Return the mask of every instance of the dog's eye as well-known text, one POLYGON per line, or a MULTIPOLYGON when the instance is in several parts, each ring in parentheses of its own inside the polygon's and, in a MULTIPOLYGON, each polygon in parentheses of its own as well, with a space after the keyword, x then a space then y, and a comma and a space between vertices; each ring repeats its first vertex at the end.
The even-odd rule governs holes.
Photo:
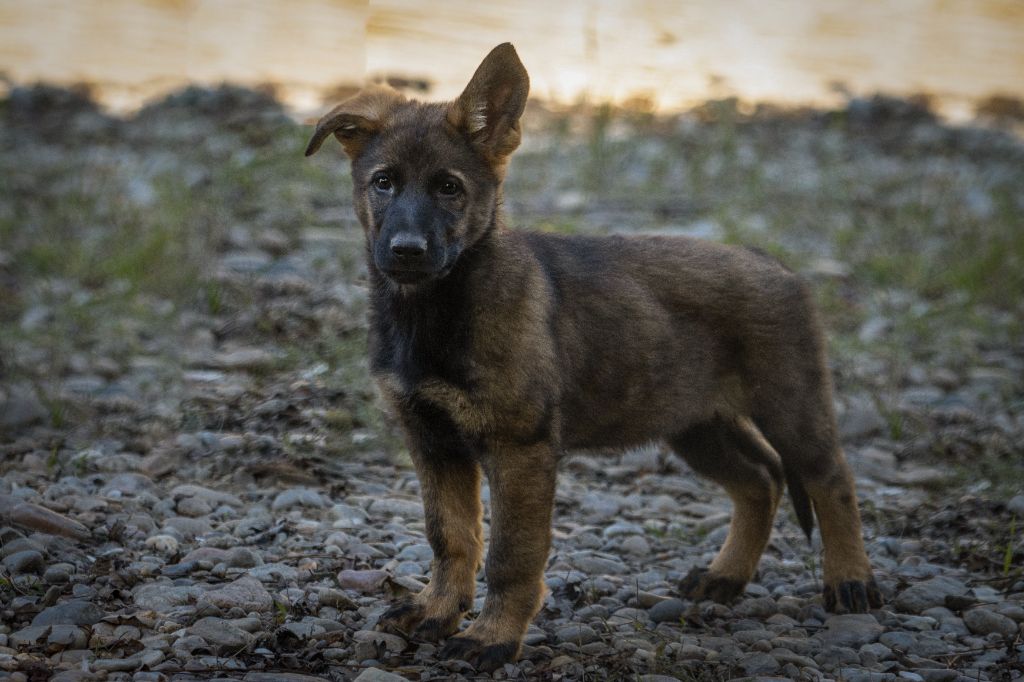
POLYGON ((461 187, 457 180, 452 178, 448 178, 441 183, 438 189, 439 194, 446 197, 453 197, 459 194, 461 190, 461 187))
POLYGON ((373 186, 380 191, 387 192, 391 190, 393 185, 391 179, 385 174, 378 174, 372 181, 373 186))

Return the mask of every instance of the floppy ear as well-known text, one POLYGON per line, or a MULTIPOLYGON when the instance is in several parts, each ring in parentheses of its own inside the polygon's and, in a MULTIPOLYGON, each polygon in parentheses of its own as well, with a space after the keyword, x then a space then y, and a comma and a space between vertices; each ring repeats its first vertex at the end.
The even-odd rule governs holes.
POLYGON ((319 120, 314 133, 305 151, 306 157, 314 154, 321 146, 326 137, 333 133, 340 142, 350 158, 355 158, 360 152, 370 138, 380 130, 394 107, 406 101, 400 93, 385 85, 371 85, 333 109, 319 120))
POLYGON ((514 48, 510 43, 503 43, 492 50, 479 66, 465 90, 450 106, 447 117, 449 123, 469 136, 473 141, 492 161, 500 162, 518 147, 521 137, 519 120, 524 110, 529 90, 529 77, 514 48))

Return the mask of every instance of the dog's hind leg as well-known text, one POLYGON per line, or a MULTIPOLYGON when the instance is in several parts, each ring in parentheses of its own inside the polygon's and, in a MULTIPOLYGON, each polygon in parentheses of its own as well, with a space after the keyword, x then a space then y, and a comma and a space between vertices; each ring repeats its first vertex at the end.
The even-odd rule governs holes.
POLYGON ((753 423, 747 417, 716 417, 709 421, 695 425, 669 439, 670 445, 696 472, 722 485, 733 501, 734 509, 727 537, 720 551, 708 568, 694 568, 683 580, 679 588, 683 595, 694 600, 710 599, 721 602, 729 601, 739 595, 755 573, 760 558, 767 544, 783 487, 783 474, 780 458, 753 423))
MULTIPOLYGON (((804 506, 811 505, 820 525, 823 546, 824 604, 829 611, 862 613, 882 605, 882 597, 873 577, 871 566, 864 548, 861 522, 852 473, 837 441, 831 417, 829 413, 808 415, 796 424, 788 424, 781 415, 763 417, 765 435, 778 450, 783 461, 787 479, 796 504, 802 496, 804 506)), ((803 513, 807 518, 804 530, 810 533, 812 520, 808 509, 803 513)), ((792 404, 777 407, 788 412, 792 404)))

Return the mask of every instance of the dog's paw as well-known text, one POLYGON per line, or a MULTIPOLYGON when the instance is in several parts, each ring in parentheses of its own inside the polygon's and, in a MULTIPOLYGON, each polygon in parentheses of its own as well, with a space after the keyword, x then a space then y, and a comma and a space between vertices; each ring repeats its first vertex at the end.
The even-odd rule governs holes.
POLYGON ((390 607, 379 619, 377 623, 377 629, 382 631, 407 637, 423 622, 426 614, 425 606, 412 598, 407 598, 390 607))
POLYGON ((837 613, 867 613, 870 609, 882 607, 883 601, 882 595, 874 579, 870 577, 867 581, 855 580, 840 581, 836 584, 826 584, 823 590, 823 598, 825 609, 830 612, 837 613))
POLYGON ((713 574, 706 568, 700 568, 694 567, 680 582, 679 589, 682 596, 695 602, 710 600, 720 603, 729 603, 743 593, 746 583, 737 579, 713 574))
POLYGON ((517 657, 519 652, 519 642, 506 642, 490 644, 486 644, 472 637, 456 636, 448 639, 438 654, 438 658, 464 660, 468 662, 481 672, 492 672, 506 663, 514 661, 517 657))

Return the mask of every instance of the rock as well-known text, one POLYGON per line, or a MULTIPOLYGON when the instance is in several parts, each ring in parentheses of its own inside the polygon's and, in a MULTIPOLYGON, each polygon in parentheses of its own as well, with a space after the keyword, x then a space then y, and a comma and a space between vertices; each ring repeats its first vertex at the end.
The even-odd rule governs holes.
POLYGON ((273 603, 273 598, 259 580, 251 576, 244 576, 231 583, 222 587, 207 592, 202 595, 207 601, 225 610, 237 607, 246 612, 256 611, 261 613, 271 610, 273 603))
POLYGON ((1017 634, 1018 626, 1013 620, 992 610, 980 608, 975 608, 963 613, 963 621, 971 632, 983 636, 992 633, 997 633, 1007 638, 1012 638, 1017 634))
POLYGON ((145 546, 161 553, 170 555, 177 554, 179 547, 179 543, 177 539, 170 535, 164 534, 157 534, 146 539, 145 546))
POLYGON ((856 648, 875 642, 886 629, 871 614, 844 614, 829 617, 825 622, 825 630, 814 636, 819 639, 828 647, 843 647, 856 648))
POLYGON ((618 575, 628 572, 628 567, 620 560, 616 558, 601 556, 588 552, 575 552, 567 557, 573 567, 593 578, 600 575, 618 575))
POLYGON ((356 609, 358 605, 341 590, 329 588, 319 588, 317 591, 318 601, 321 605, 334 608, 341 610, 351 610, 356 609))
POLYGON ((887 423, 872 399, 867 396, 850 396, 844 406, 840 405, 838 420, 841 437, 845 440, 856 440, 880 433, 886 429, 887 423))
POLYGON ((50 417, 50 413, 40 400, 32 386, 25 383, 15 383, 5 387, 6 393, 0 391, 0 430, 15 430, 32 424, 47 421, 50 417))
POLYGON ((212 526, 204 519, 175 516, 165 520, 164 525, 164 529, 172 534, 176 533, 185 540, 191 540, 197 537, 206 535, 212 532, 212 526))
POLYGON ((650 554, 650 545, 646 539, 642 536, 634 535, 623 539, 620 545, 623 552, 636 556, 645 556, 650 554))
POLYGON ((592 628, 586 625, 575 623, 570 623, 557 629, 555 633, 556 640, 560 642, 571 643, 582 645, 590 643, 599 639, 597 632, 592 628))
POLYGON ((407 641, 396 635, 375 631, 361 630, 354 633, 352 638, 355 643, 355 655, 358 660, 379 659, 384 652, 395 654, 401 653, 407 646, 407 641))
POLYGON ((159 613, 167 613, 178 607, 194 603, 203 593, 203 589, 196 585, 174 585, 166 580, 160 582, 146 583, 135 587, 132 592, 135 605, 141 609, 155 611, 159 613))
POLYGON ((188 497, 201 499, 208 503, 212 507, 216 507, 222 505, 227 505, 235 507, 239 507, 243 506, 242 500, 236 496, 232 494, 207 488, 199 485, 191 484, 184 484, 177 486, 170 491, 169 496, 173 499, 177 500, 188 497))
POLYGON ((293 507, 301 507, 322 508, 326 506, 326 502, 318 492, 305 488, 292 488, 281 492, 276 496, 271 505, 272 510, 277 511, 281 511, 289 509, 293 507))
POLYGON ((205 617, 195 622, 188 630, 191 635, 200 637, 214 648, 215 652, 221 655, 236 655, 248 649, 255 642, 252 634, 240 629, 228 621, 221 618, 205 617))
POLYGON ((43 575, 44 582, 53 585, 63 585, 69 582, 74 571, 74 567, 69 564, 54 564, 47 568, 43 575))
POLYGON ((270 369, 275 363, 275 357, 264 349, 252 347, 253 348, 241 348, 228 352, 218 354, 211 360, 210 365, 215 368, 231 371, 240 370, 256 371, 270 369))
POLYGON ((2 562, 4 567, 12 574, 16 575, 29 573, 40 574, 45 566, 43 554, 35 550, 23 550, 25 551, 16 552, 5 557, 2 562))
POLYGON ((947 597, 960 597, 967 593, 967 587, 960 581, 947 576, 937 576, 913 585, 897 595, 893 604, 901 611, 917 614, 932 607, 945 605, 947 597))
POLYGON ((656 623, 669 622, 678 623, 686 611, 686 604, 680 599, 672 598, 661 601, 653 606, 648 610, 648 614, 651 620, 656 623))
POLYGON ((8 637, 10 646, 17 648, 24 647, 32 647, 43 643, 51 630, 50 626, 33 625, 14 632, 8 637))
POLYGON ((370 514, 378 516, 396 516, 404 518, 418 519, 423 518, 424 514, 422 503, 417 501, 392 498, 376 499, 369 507, 370 514))
POLYGON ((1007 504, 1007 511, 1016 516, 1020 519, 1024 517, 1024 494, 1018 494, 1010 499, 1007 504))
POLYGON ((338 583, 341 588, 354 590, 366 594, 370 594, 378 592, 381 588, 384 582, 388 577, 388 573, 381 570, 353 570, 347 569, 339 572, 337 576, 338 583))
POLYGON ((390 672, 384 671, 374 667, 370 667, 363 670, 354 680, 354 682, 406 682, 406 678, 390 672))
POLYGON ((10 495, 0 494, 0 524, 20 526, 45 533, 60 535, 79 540, 88 540, 91 536, 89 530, 80 523, 43 507, 10 495))
POLYGON ((296 673, 278 672, 267 673, 259 672, 247 672, 243 678, 243 682, 329 682, 326 678, 315 676, 296 673))
POLYGON ((248 571, 249 575, 263 582, 280 583, 297 583, 299 573, 296 568, 280 563, 269 563, 250 568, 248 571))
POLYGON ((88 626, 96 624, 106 615, 103 610, 94 604, 81 600, 71 600, 56 605, 43 610, 33 618, 32 625, 36 626, 51 625, 65 625, 88 626))
POLYGON ((762 619, 768 618, 778 612, 778 606, 775 600, 770 597, 760 597, 754 598, 744 599, 732 607, 735 614, 742 617, 762 619))
POLYGON ((739 659, 735 664, 748 675, 771 675, 777 672, 780 668, 779 662, 773 657, 766 653, 756 653, 751 655, 747 655, 739 659))
POLYGON ((84 649, 88 644, 88 639, 84 630, 73 625, 60 624, 51 626, 46 641, 47 647, 51 649, 84 649))

